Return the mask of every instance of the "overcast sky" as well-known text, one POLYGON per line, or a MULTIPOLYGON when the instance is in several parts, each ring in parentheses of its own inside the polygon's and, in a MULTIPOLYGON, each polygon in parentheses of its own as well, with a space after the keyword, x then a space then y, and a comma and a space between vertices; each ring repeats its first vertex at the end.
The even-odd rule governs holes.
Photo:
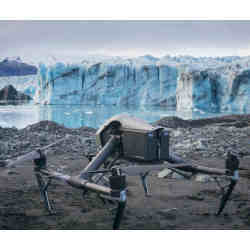
POLYGON ((116 56, 135 56, 147 54, 151 54, 155 56, 163 56, 167 54, 174 55, 187 54, 195 56, 203 56, 250 55, 250 21, 8 21, 0 20, 0 57, 5 56, 15 56, 19 55, 26 58, 52 55, 79 56, 87 54, 100 54, 116 56))

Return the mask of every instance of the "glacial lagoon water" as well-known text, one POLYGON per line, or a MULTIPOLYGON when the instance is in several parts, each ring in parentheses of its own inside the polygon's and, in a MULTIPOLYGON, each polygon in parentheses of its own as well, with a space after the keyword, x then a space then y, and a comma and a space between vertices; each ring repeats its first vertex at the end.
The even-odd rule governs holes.
POLYGON ((125 113, 141 118, 149 122, 153 122, 167 116, 177 116, 183 119, 195 119, 220 116, 232 113, 206 113, 198 110, 177 112, 174 110, 170 110, 163 107, 152 107, 148 106, 142 107, 130 107, 106 106, 100 105, 96 106, 80 105, 46 105, 25 104, 21 105, 0 105, 0 127, 15 127, 20 129, 43 120, 47 120, 54 121, 67 127, 72 128, 78 128, 82 126, 87 126, 97 128, 101 125, 108 119, 113 116, 118 114, 125 113))

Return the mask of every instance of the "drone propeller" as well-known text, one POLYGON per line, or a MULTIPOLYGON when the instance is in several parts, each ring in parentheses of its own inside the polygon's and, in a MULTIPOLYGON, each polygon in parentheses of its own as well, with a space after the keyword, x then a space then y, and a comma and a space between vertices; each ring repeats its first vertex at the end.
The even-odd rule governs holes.
POLYGON ((66 136, 66 137, 59 140, 46 146, 36 150, 34 150, 24 155, 20 156, 15 160, 13 160, 6 165, 5 168, 7 168, 16 167, 17 165, 22 163, 28 160, 33 160, 38 159, 40 158, 40 154, 39 151, 42 152, 47 153, 49 148, 56 145, 57 144, 67 139, 68 139, 69 136, 66 136))

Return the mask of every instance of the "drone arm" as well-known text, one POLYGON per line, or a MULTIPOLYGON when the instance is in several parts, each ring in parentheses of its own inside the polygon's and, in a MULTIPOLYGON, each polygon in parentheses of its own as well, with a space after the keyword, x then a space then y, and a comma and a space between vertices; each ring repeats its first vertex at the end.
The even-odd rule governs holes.
POLYGON ((149 189, 147 181, 147 179, 146 179, 149 174, 149 172, 145 172, 147 173, 140 174, 140 176, 143 187, 145 194, 146 197, 149 197, 150 196, 149 189))
POLYGON ((58 172, 47 170, 40 170, 40 174, 41 173, 51 178, 59 180, 64 182, 68 184, 73 187, 80 189, 88 190, 94 192, 106 195, 111 195, 111 189, 108 187, 107 187, 93 183, 85 179, 81 178, 78 176, 71 176, 63 174, 62 174, 58 172))
MULTIPOLYGON (((229 178, 230 182, 228 189, 224 195, 222 196, 219 209, 216 215, 220 215, 223 210, 225 207, 238 181, 239 177, 239 172, 238 174, 239 166, 239 160, 236 155, 232 153, 229 151, 227 154, 225 169, 219 169, 204 167, 205 166, 200 166, 196 164, 195 163, 193 167, 192 165, 192 161, 190 165, 182 166, 180 165, 175 167, 177 168, 184 171, 188 171, 207 174, 212 175, 219 175, 224 176, 229 178)), ((174 163, 180 163, 184 164, 184 161, 180 158, 173 155, 170 157, 170 161, 174 163)))
MULTIPOLYGON (((75 188, 87 190, 100 194, 102 198, 113 200, 118 202, 118 206, 113 225, 113 229, 119 229, 120 224, 123 216, 126 205, 127 196, 126 195, 126 177, 120 173, 119 169, 114 169, 110 178, 110 187, 108 187, 96 184, 86 179, 84 179, 79 176, 75 176, 71 177, 72 176, 62 174, 54 171, 49 171, 46 169, 41 169, 39 172, 51 178, 54 178, 65 182, 75 188)), ((51 209, 50 205, 48 201, 47 196, 44 196, 44 199, 46 207, 49 211, 51 209)))
POLYGON ((87 190, 101 194, 112 196, 111 195, 112 190, 108 187, 93 183, 88 181, 88 180, 80 178, 81 177, 76 176, 74 177, 70 177, 70 179, 66 182, 73 187, 81 189, 83 189, 87 190))
POLYGON ((124 213, 124 212, 126 205, 127 196, 126 195, 126 177, 125 175, 121 175, 121 173, 120 169, 115 169, 115 168, 111 170, 113 175, 109 177, 110 185, 110 187, 108 187, 100 185, 90 182, 87 180, 80 178, 79 176, 75 177, 71 177, 67 182, 69 184, 74 187, 86 189, 96 193, 101 194, 103 198, 105 198, 118 201, 118 205, 113 225, 113 229, 118 230, 124 213))
POLYGON ((47 190, 50 183, 51 179, 49 179, 47 184, 46 185, 40 173, 39 172, 35 172, 35 174, 40 191, 42 199, 43 199, 46 209, 48 210, 50 214, 53 214, 53 210, 51 206, 50 201, 49 199, 47 190))
POLYGON ((231 181, 230 183, 227 191, 222 197, 219 210, 218 209, 217 215, 220 215, 226 205, 227 201, 229 200, 230 196, 234 189, 239 179, 239 160, 236 155, 235 155, 230 152, 228 152, 225 166, 226 171, 228 171, 231 175, 231 181))
POLYGON ((184 171, 188 172, 199 173, 207 174, 212 175, 226 175, 227 173, 228 172, 224 169, 221 169, 213 168, 202 166, 198 163, 193 161, 189 161, 187 162, 174 154, 170 154, 168 161, 172 166, 170 167, 175 168, 184 171))
POLYGON ((79 177, 85 179, 89 179, 94 175, 94 171, 96 171, 106 160, 114 151, 117 147, 119 145, 120 141, 119 137, 113 136, 111 136, 107 143, 105 145, 102 149, 92 160, 80 174, 79 177), (93 171, 92 173, 90 172, 93 171))
POLYGON ((227 202, 230 197, 231 193, 232 193, 234 188, 237 183, 237 180, 232 180, 230 184, 229 185, 227 192, 222 196, 220 206, 218 211, 216 215, 218 215, 216 216, 220 215, 226 205, 227 202))
POLYGON ((33 151, 29 153, 19 157, 14 161, 11 161, 8 165, 7 163, 6 168, 9 168, 15 166, 24 162, 25 161, 29 160, 33 160, 40 157, 40 155, 37 151, 33 151))
POLYGON ((179 170, 187 172, 197 173, 201 173, 215 175, 224 175, 228 172, 226 170, 222 169, 211 168, 202 166, 197 166, 199 165, 193 166, 188 163, 175 163, 173 164, 166 163, 162 164, 158 164, 142 165, 130 166, 122 168, 122 171, 128 175, 129 176, 135 176, 139 175, 144 174, 150 171, 160 171, 166 168, 168 168, 174 171, 175 170, 179 170))
POLYGON ((40 159, 41 153, 42 152, 46 153, 44 152, 47 150, 51 147, 54 146, 59 143, 67 139, 68 137, 67 135, 66 137, 59 140, 46 146, 41 148, 37 150, 32 151, 22 156, 20 156, 15 160, 11 161, 10 163, 6 165, 6 168, 9 168, 15 166, 24 162, 24 161, 31 160, 40 159))
POLYGON ((114 221, 113 225, 113 229, 115 230, 119 229, 120 224, 123 216, 126 205, 126 192, 124 191, 122 191, 120 197, 120 201, 118 203, 117 211, 114 221))
POLYGON ((176 169, 183 171, 195 173, 199 173, 211 175, 226 175, 227 173, 227 171, 223 169, 212 168, 198 165, 192 165, 188 163, 186 163, 181 164, 172 164, 171 168, 176 169))

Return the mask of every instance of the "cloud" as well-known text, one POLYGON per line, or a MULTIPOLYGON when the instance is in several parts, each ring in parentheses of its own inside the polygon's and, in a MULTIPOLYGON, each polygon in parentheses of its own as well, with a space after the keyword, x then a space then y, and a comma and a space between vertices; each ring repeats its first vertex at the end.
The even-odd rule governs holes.
POLYGON ((51 54, 72 55, 84 55, 88 53, 124 56, 135 56, 149 53, 157 56, 161 56, 167 54, 188 54, 196 56, 219 56, 239 54, 244 55, 249 53, 250 33, 246 32, 250 29, 250 21, 0 21, 0 56, 17 55, 28 57, 33 56, 39 57, 51 54))

